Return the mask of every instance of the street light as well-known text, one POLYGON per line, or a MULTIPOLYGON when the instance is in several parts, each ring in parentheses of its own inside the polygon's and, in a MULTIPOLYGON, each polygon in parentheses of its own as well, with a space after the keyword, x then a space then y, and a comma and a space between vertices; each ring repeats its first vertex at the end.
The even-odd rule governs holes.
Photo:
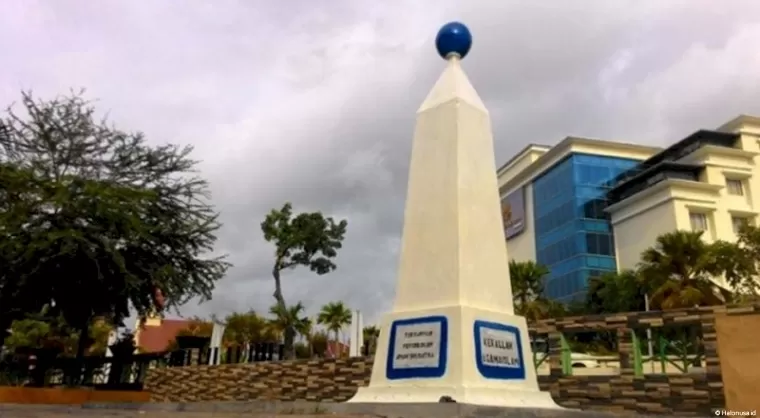
MULTIPOLYGON (((652 331, 651 326, 647 329, 648 351, 649 360, 651 367, 652 373, 656 372, 655 371, 655 363, 653 357, 653 350, 652 331)), ((648 312, 650 311, 649 298, 648 294, 645 294, 645 311, 648 312)))

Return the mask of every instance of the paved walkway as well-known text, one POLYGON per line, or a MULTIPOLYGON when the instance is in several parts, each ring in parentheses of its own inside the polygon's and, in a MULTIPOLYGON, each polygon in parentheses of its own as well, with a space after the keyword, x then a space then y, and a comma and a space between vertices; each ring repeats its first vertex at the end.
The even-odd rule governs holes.
MULTIPOLYGON (((45 412, 41 411, 34 412, 30 411, 19 411, 15 412, 4 412, 0 413, 0 417, 5 418, 65 418, 80 417, 125 418, 215 418, 264 418, 277 417, 300 418, 323 418, 327 415, 285 415, 259 414, 253 415, 249 413, 206 413, 184 412, 164 412, 152 411, 148 412, 122 411, 92 411, 87 413, 77 412, 63 412, 59 413, 50 411, 45 412)), ((339 415, 329 415, 330 418, 370 418, 373 416, 339 415)))
MULTIPOLYGON (((110 405, 90 405, 86 408, 76 407, 36 405, 0 405, 0 418, 62 418, 66 417, 105 418, 267 418, 273 417, 290 418, 477 418, 617 418, 621 416, 610 412, 571 410, 520 408, 497 408, 451 403, 417 404, 334 404, 304 408, 307 403, 290 403, 282 404, 241 402, 241 403, 156 404, 132 405, 130 409, 117 409, 110 405), (345 410, 350 405, 352 410, 345 410)), ((656 416, 646 415, 651 418, 656 416)))
POLYGON ((377 418, 377 416, 367 415, 341 415, 329 414, 315 415, 256 413, 193 412, 140 411, 110 410, 101 409, 91 410, 64 408, 39 408, 17 407, 0 409, 0 418, 72 418, 76 417, 121 418, 217 418, 264 418, 277 417, 300 418, 377 418))

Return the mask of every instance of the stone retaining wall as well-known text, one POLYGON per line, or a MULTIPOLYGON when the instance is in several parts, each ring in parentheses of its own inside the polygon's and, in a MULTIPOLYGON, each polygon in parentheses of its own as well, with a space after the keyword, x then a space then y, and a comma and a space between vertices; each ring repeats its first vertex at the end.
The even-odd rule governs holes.
MULTIPOLYGON (((725 406, 715 330, 715 313, 738 315, 760 313, 760 308, 751 306, 736 308, 719 307, 660 312, 643 312, 614 315, 553 319, 532 324, 530 331, 548 336, 550 351, 549 355, 550 375, 538 377, 541 388, 551 392, 554 399, 562 406, 593 410, 634 411, 644 413, 705 416, 714 408, 721 408, 725 406), (705 373, 634 376, 631 329, 687 324, 700 324, 702 331, 705 355, 705 373), (560 363, 561 351, 559 341, 562 333, 585 331, 590 330, 610 330, 617 333, 621 368, 618 376, 563 376, 560 363)), ((368 384, 372 366, 372 358, 349 358, 351 359, 299 361, 164 368, 151 370, 146 380, 146 390, 151 391, 153 402, 234 401, 261 400, 342 402, 350 398, 358 388, 368 384)))

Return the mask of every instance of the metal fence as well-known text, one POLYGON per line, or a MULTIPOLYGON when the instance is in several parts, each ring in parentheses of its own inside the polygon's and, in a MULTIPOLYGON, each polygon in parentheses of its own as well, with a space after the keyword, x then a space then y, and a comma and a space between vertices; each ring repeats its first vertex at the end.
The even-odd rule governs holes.
POLYGON ((89 356, 82 359, 54 357, 47 356, 42 352, 30 355, 6 354, 0 358, 0 386, 61 387, 71 386, 88 387, 104 390, 142 390, 148 370, 158 367, 180 367, 194 365, 245 363, 276 361, 283 358, 283 346, 279 344, 254 344, 242 347, 230 347, 223 349, 183 349, 169 352, 138 354, 122 357, 89 356))
POLYGON ((81 360, 70 358, 48 358, 44 356, 7 354, 0 362, 0 386, 60 387, 64 386, 81 386, 112 390, 142 390, 143 382, 148 370, 153 367, 159 367, 166 364, 166 353, 157 353, 155 354, 140 354, 122 358, 108 357, 86 357, 81 360))

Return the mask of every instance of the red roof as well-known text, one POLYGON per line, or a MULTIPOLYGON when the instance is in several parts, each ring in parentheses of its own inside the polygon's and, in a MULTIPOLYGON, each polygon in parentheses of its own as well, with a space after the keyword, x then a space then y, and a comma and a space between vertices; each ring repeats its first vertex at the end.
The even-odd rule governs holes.
POLYGON ((324 354, 325 357, 330 358, 342 357, 347 356, 350 350, 348 345, 338 341, 331 340, 327 342, 327 348, 324 354))
POLYGON ((186 328, 190 325, 191 321, 183 319, 163 319, 160 326, 142 325, 136 342, 139 349, 143 352, 149 353, 165 351, 167 347, 175 338, 178 332, 186 328))

